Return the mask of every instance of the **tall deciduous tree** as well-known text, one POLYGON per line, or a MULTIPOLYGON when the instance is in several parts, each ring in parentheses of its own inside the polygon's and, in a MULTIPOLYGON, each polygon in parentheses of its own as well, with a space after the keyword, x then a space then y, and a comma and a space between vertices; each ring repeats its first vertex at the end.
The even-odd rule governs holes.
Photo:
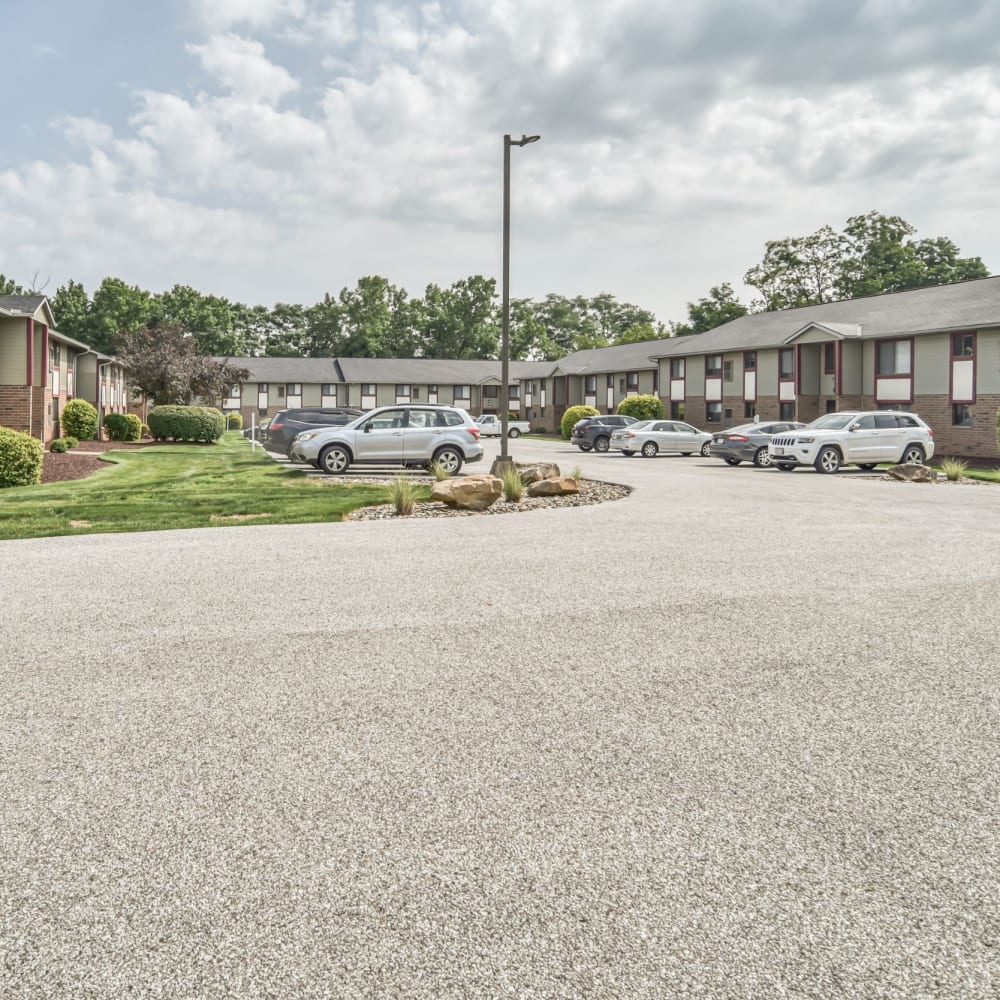
POLYGON ((414 357, 417 339, 412 322, 413 311, 408 300, 406 291, 393 285, 380 275, 360 278, 355 289, 344 289, 340 292, 339 301, 342 310, 343 354, 349 357, 414 357))
POLYGON ((414 305, 414 323, 418 333, 422 355, 429 358, 478 359, 495 358, 499 356, 500 322, 495 280, 472 275, 443 289, 434 284, 428 286, 422 299, 414 305))
POLYGON ((23 286, 12 279, 5 276, 4 274, 0 273, 0 295, 21 295, 25 294, 23 286))
POLYGON ((129 385, 152 397, 159 404, 189 404, 197 398, 210 402, 221 400, 226 394, 229 386, 242 383, 250 376, 247 370, 231 364, 216 362, 211 358, 197 353, 194 337, 177 323, 161 323, 153 327, 147 326, 122 333, 116 342, 115 353, 124 366, 129 385))
POLYGON ((729 282, 711 288, 708 296, 687 304, 688 314, 688 322, 679 324, 671 323, 671 335, 680 336, 703 333, 748 313, 748 307, 738 300, 729 282))
POLYGON ((236 327, 233 305, 227 299, 212 295, 204 295, 192 287, 178 284, 168 291, 156 296, 154 300, 154 311, 162 322, 180 325, 193 336, 198 352, 208 355, 241 355, 246 353, 247 345, 236 327))
POLYGON ((51 302, 57 328, 61 333, 85 343, 90 343, 90 298, 81 283, 71 280, 58 288, 51 302))
POLYGON ((104 353, 111 353, 120 337, 125 334, 136 331, 147 325, 155 315, 151 293, 136 286, 130 286, 119 278, 105 277, 92 297, 88 327, 89 346, 104 353))

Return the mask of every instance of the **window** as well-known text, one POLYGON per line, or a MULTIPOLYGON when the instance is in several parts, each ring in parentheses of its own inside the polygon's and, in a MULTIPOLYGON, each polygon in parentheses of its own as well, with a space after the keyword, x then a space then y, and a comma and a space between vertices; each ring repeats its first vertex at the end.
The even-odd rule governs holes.
POLYGON ((411 388, 409 384, 396 384, 395 389, 395 393, 398 401, 399 397, 409 398, 411 394, 410 390, 411 388))
POLYGON ((743 361, 744 371, 752 371, 756 370, 757 355, 757 351, 746 351, 743 355, 743 361))
POLYGON ((875 425, 876 429, 894 429, 898 428, 899 424, 897 417, 893 414, 889 413, 880 413, 875 416, 875 425))
POLYGON ((240 388, 241 387, 237 384, 230 387, 228 395, 230 399, 239 399, 241 394, 240 388))
POLYGON ((752 419, 756 414, 756 404, 753 402, 746 402, 744 405, 744 419, 752 419))
POLYGON ((791 402, 782 402, 779 406, 779 419, 786 421, 793 421, 795 418, 795 403, 791 402))
POLYGON ((269 384, 265 382, 258 384, 258 392, 263 394, 267 394, 269 390, 269 384))
POLYGON ((375 384, 362 384, 361 388, 361 392, 362 396, 372 396, 376 395, 376 388, 375 384))
POLYGON ((710 402, 706 404, 706 423, 721 423, 722 409, 722 404, 719 402, 710 402))
POLYGON ((730 360, 726 360, 723 365, 723 380, 726 382, 733 382, 733 362, 730 360))
POLYGON ((520 384, 512 384, 508 386, 508 400, 520 400, 520 384))
POLYGON ((418 409, 410 409, 408 413, 408 419, 407 426, 411 427, 422 428, 438 426, 437 415, 435 411, 418 409))
POLYGON ((454 385, 454 398, 457 400, 467 400, 471 399, 471 390, 469 385, 454 385))
POLYGON ((720 377, 722 370, 722 355, 708 355, 705 360, 706 370, 706 378, 720 377))
POLYGON ((627 391, 632 392, 637 392, 639 388, 639 374, 636 372, 631 372, 626 375, 627 385, 627 391))
POLYGON ((287 386, 287 395, 301 395, 302 391, 302 385, 299 383, 288 383, 287 386))
POLYGON ((493 385, 487 385, 482 387, 483 399, 492 399, 494 400, 499 398, 499 386, 493 385))
POLYGON ((597 381, 596 376, 585 376, 585 386, 584 384, 585 393, 590 394, 596 394, 596 383, 597 381))
POLYGON ((880 341, 877 346, 877 375, 882 376, 890 376, 909 375, 911 371, 911 354, 912 342, 908 340, 880 341))
POLYGON ((652 386, 654 394, 657 394, 659 389, 659 371, 658 367, 653 370, 652 376, 653 386, 652 386))
POLYGON ((285 394, 285 384, 280 384, 277 389, 277 395, 279 399, 284 398, 285 394))
POLYGON ((624 395, 626 391, 625 385, 626 385, 624 377, 619 380, 619 393, 624 395))
POLYGON ((337 384, 321 384, 321 392, 323 396, 331 396, 336 397, 337 393, 337 384))
POLYGON ((428 384, 428 394, 438 394, 438 388, 437 384, 428 384))
POLYGON ((411 390, 411 395, 413 400, 420 400, 420 388, 417 386, 413 386, 411 390))
POLYGON ((727 422, 732 420, 732 410, 729 408, 727 408, 724 413, 724 417, 727 422))
POLYGON ((609 373, 606 377, 606 388, 613 389, 614 383, 614 376, 609 373))
POLYGON ((685 403, 681 402, 671 401, 670 417, 675 420, 680 420, 684 418, 685 403))
POLYGON ((788 348, 779 351, 779 379, 786 380, 794 379, 795 375, 794 349, 788 348))
POLYGON ((60 364, 60 344, 50 341, 49 348, 49 363, 51 368, 57 368, 60 364))
POLYGON ((829 342, 824 345, 824 374, 835 374, 836 370, 836 342, 829 342))
POLYGON ((827 399, 825 405, 825 413, 831 413, 836 412, 837 404, 836 400, 832 399, 827 399))
POLYGON ((683 379, 685 376, 685 358, 677 358, 675 359, 671 359, 670 366, 670 375, 672 379, 683 379))
POLYGON ((958 427, 973 427, 973 415, 971 406, 967 404, 954 404, 952 407, 952 425, 958 427))
POLYGON ((971 333, 960 333, 952 335, 952 356, 956 358, 963 357, 973 357, 975 352, 975 334, 971 333))

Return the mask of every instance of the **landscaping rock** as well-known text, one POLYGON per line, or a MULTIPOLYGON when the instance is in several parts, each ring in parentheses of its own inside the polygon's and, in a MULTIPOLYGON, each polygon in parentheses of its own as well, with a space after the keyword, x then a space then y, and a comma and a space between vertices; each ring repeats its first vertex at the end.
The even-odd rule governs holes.
POLYGON ((452 506, 475 511, 485 510, 497 501, 502 495, 503 488, 501 479, 489 474, 478 474, 439 481, 434 484, 431 491, 431 499, 452 506))
POLYGON ((910 482, 929 482, 936 483, 938 479, 937 472, 926 465, 908 464, 901 464, 887 470, 887 474, 892 480, 910 482))
POLYGON ((527 488, 527 493, 529 497, 550 496, 559 496, 579 493, 579 484, 575 478, 568 476, 561 476, 554 478, 547 478, 530 484, 527 488))
POLYGON ((541 463, 537 464, 524 466, 517 466, 522 484, 527 485, 543 480, 557 478, 561 476, 559 466, 551 463, 541 463))

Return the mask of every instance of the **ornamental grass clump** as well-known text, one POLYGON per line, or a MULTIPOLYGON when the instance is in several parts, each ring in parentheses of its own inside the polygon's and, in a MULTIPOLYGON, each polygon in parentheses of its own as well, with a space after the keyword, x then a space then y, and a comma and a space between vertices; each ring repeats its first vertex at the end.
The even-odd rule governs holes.
POLYGON ((397 516, 406 516, 412 514, 420 492, 419 486, 409 477, 402 475, 396 475, 392 481, 390 488, 390 498, 397 516))
POLYGON ((941 470, 949 481, 956 482, 960 480, 968 467, 968 463, 963 460, 951 458, 946 458, 941 463, 941 470))
POLYGON ((451 473, 442 465, 438 462, 430 462, 429 469, 430 474, 438 481, 443 481, 451 478, 451 473))
POLYGON ((503 493, 506 500, 512 502, 519 502, 522 498, 524 489, 524 485, 521 479, 520 472, 517 467, 512 464, 503 467, 501 471, 501 478, 503 486, 503 493))
POLYGON ((573 479, 579 484, 584 478, 584 474, 582 469, 576 465, 570 474, 573 479))

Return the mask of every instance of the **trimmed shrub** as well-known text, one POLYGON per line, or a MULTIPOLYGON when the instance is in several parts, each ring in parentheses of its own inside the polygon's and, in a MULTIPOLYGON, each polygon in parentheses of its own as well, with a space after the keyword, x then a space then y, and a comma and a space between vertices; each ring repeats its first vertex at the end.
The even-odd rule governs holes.
POLYGON ((66 442, 68 448, 70 449, 78 447, 79 441, 76 437, 70 436, 66 436, 62 439, 66 442))
POLYGON ((664 404, 658 396, 645 394, 628 397, 620 403, 616 409, 616 413, 631 416, 638 420, 657 419, 662 419, 665 414, 664 404))
POLYGON ((568 408, 563 415, 561 422, 561 434, 564 440, 569 440, 572 428, 576 422, 587 417, 598 416, 600 415, 599 411, 593 407, 582 405, 575 405, 568 408))
POLYGON ((129 440, 129 424, 125 414, 117 413, 110 413, 105 416, 104 421, 104 426, 111 441, 125 441, 129 440))
POLYGON ((98 432, 98 414, 94 406, 84 399, 75 398, 66 403, 60 414, 60 425, 63 432, 81 440, 93 440, 98 432))
POLYGON ((151 435, 157 440, 187 441, 211 443, 221 438, 225 429, 225 422, 221 412, 213 408, 196 406, 164 405, 154 407, 149 411, 148 420, 151 435))
POLYGON ((51 441, 49 445, 49 452, 59 454, 68 452, 68 445, 65 439, 57 438, 51 441))
POLYGON ((38 484, 41 480, 43 453, 42 445, 38 440, 27 434, 0 427, 0 488, 14 487, 38 484))
POLYGON ((149 428, 147 424, 143 423, 141 425, 141 432, 140 434, 141 438, 153 438, 149 428))
POLYGON ((128 434, 127 441, 141 441, 143 429, 144 426, 139 416, 135 414, 129 413, 125 415, 128 425, 128 434))
POLYGON ((228 430, 242 430, 243 426, 243 419, 241 413, 233 411, 229 413, 226 418, 226 425, 228 430))

